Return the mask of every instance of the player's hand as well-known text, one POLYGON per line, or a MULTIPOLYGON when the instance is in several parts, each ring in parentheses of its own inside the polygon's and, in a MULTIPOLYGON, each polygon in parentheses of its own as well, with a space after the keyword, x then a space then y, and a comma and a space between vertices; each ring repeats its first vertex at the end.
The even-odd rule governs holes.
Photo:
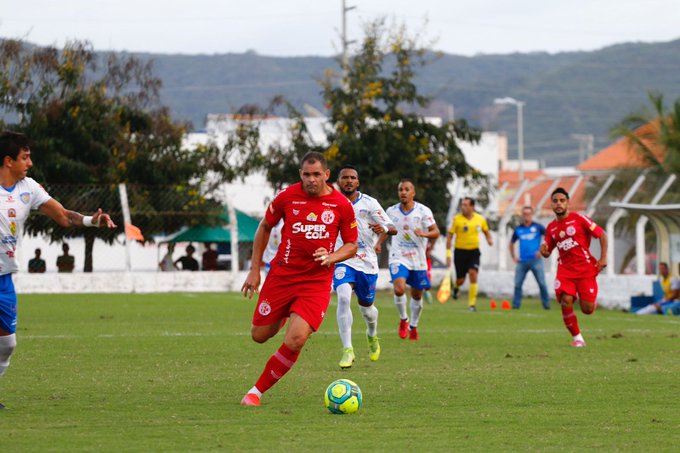
POLYGON ((368 225, 369 227, 374 233, 379 235, 386 232, 382 225, 378 223, 369 223, 368 225))
POLYGON ((414 231, 414 235, 418 237, 423 237, 426 233, 422 230, 418 228, 417 227, 414 231))
POLYGON ((515 256, 513 256, 512 259, 514 263, 519 263, 519 261, 517 257, 515 256))
POLYGON ((550 254, 550 251, 548 247, 547 243, 543 242, 540 247, 539 251, 541 255, 545 258, 548 258, 550 254))
POLYGON ((382 249, 382 247, 380 243, 376 243, 375 247, 374 245, 374 251, 377 253, 375 254, 380 254, 382 249))
POLYGON ((260 274, 259 269, 252 268, 249 273, 241 289, 241 291, 246 298, 252 299, 253 294, 259 291, 260 279, 260 274))
POLYGON ((328 267, 329 266, 333 263, 331 259, 330 254, 327 250, 327 249, 322 247, 316 250, 313 255, 315 261, 319 262, 320 265, 328 267))
POLYGON ((601 258, 596 264, 597 270, 598 268, 598 273, 603 271, 607 266, 607 259, 605 258, 601 258))
POLYGON ((109 228, 114 228, 117 226, 112 220, 109 214, 102 212, 101 208, 99 208, 96 213, 92 215, 92 223, 100 227, 109 228))

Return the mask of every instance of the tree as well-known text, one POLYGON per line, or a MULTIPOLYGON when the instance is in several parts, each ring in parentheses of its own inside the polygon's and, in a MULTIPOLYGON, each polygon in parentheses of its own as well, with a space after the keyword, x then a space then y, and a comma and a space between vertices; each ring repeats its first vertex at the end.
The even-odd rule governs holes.
POLYGON ((286 181, 296 180, 299 160, 308 150, 323 151, 333 169, 346 163, 359 167, 363 189, 381 198, 386 205, 398 202, 396 189, 399 179, 407 177, 414 181, 418 194, 417 198, 432 209, 442 225, 449 206, 450 196, 447 186, 455 176, 464 178, 467 184, 478 186, 483 199, 489 195, 489 184, 485 177, 468 165, 458 144, 460 140, 474 142, 479 140, 481 132, 469 126, 465 119, 442 123, 424 117, 418 112, 429 104, 431 99, 418 93, 414 80, 417 70, 430 62, 433 55, 414 38, 409 37, 403 27, 391 32, 387 32, 383 19, 367 24, 361 46, 351 59, 342 79, 329 70, 321 82, 323 96, 329 115, 326 145, 312 143, 301 115, 288 104, 289 113, 296 119, 291 131, 290 146, 276 145, 269 150, 269 160, 263 164, 269 180, 275 187, 286 181))
MULTIPOLYGON (((8 112, 16 115, 16 122, 8 126, 31 137, 37 164, 32 175, 44 184, 67 208, 87 212, 97 208, 100 202, 108 203, 102 207, 115 215, 121 213, 116 186, 122 182, 127 183, 133 219, 148 238, 161 232, 171 232, 183 226, 209 221, 222 209, 218 203, 206 197, 211 184, 235 179, 242 167, 226 165, 236 148, 248 146, 247 137, 232 137, 224 149, 212 144, 189 150, 183 148, 182 142, 189 125, 172 121, 168 109, 158 104, 158 91, 162 82, 153 76, 151 62, 145 63, 131 56, 110 54, 105 57, 97 55, 86 42, 71 42, 61 50, 53 48, 30 48, 18 41, 0 41, 0 105, 8 112), (63 191, 66 184, 71 185, 71 191, 63 191)), ((99 229, 68 230, 55 225, 43 216, 33 216, 26 224, 28 234, 47 234, 53 242, 67 237, 84 235, 86 243, 85 271, 92 271, 92 248, 96 237, 110 244, 119 236, 123 227, 115 231, 99 229)))
MULTIPOLYGON (((607 194, 607 199, 618 200, 623 198, 640 174, 641 170, 645 172, 645 181, 635 198, 630 201, 647 203, 671 174, 680 174, 680 98, 676 99, 671 108, 667 109, 662 93, 650 92, 648 96, 652 109, 644 109, 628 114, 611 129, 611 137, 623 139, 638 158, 637 162, 632 162, 630 166, 617 170, 615 183, 611 186, 607 194)), ((620 232, 632 232, 640 215, 630 215, 620 226, 620 232)), ((675 184, 663 197, 665 203, 680 203, 680 194, 675 184)), ((623 271, 634 256, 635 251, 632 246, 625 254, 619 272, 623 271)), ((646 233, 646 244, 654 244, 657 236, 649 223, 646 233)), ((596 181, 588 192, 592 194, 598 191, 604 181, 596 181)), ((599 216, 604 221, 609 212, 602 212, 599 216)))

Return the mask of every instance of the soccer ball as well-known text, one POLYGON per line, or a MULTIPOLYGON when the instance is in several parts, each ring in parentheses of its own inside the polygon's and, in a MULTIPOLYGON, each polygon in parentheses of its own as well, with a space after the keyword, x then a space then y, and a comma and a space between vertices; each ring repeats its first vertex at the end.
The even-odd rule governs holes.
POLYGON ((362 403, 362 394, 360 389, 356 383, 347 379, 340 379, 331 383, 326 390, 324 394, 325 405, 332 414, 350 414, 358 411, 362 403))

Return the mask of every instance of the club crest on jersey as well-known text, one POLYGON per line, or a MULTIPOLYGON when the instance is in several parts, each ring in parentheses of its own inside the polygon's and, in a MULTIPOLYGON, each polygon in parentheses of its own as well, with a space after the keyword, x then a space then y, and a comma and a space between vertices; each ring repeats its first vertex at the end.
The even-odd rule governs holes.
POLYGON ((259 314, 263 316, 268 316, 271 312, 271 307, 266 299, 259 304, 258 309, 259 314))
POLYGON ((571 236, 575 235, 576 231, 575 227, 572 225, 567 227, 566 232, 569 236, 571 236))
POLYGON ((312 213, 308 214, 307 218, 306 218, 307 220, 312 222, 316 222, 318 217, 315 213, 311 212, 312 213))
POLYGON ((29 192, 23 192, 25 193, 21 193, 19 198, 22 203, 27 204, 31 201, 30 200, 31 197, 29 192))
POLYGON ((555 289, 559 289, 561 285, 561 283, 557 278, 554 283, 554 287, 555 289))
POLYGON ((346 274, 346 270, 344 266, 340 266, 335 268, 335 275, 334 275, 336 279, 340 280, 344 278, 346 274))
POLYGON ((327 210, 322 213, 321 218, 322 222, 326 224, 330 224, 335 220, 335 216, 334 212, 330 210, 327 210))
POLYGON ((15 218, 16 216, 16 210, 14 208, 10 208, 9 210, 8 208, 8 217, 11 218, 15 218))

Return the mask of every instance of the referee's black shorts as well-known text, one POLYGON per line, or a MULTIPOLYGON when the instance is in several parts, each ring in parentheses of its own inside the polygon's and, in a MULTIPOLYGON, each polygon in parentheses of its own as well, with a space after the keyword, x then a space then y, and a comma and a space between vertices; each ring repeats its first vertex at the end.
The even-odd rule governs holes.
POLYGON ((454 263, 456 274, 456 278, 464 278, 470 268, 471 269, 479 270, 481 250, 477 249, 468 250, 462 249, 454 249, 454 263))

